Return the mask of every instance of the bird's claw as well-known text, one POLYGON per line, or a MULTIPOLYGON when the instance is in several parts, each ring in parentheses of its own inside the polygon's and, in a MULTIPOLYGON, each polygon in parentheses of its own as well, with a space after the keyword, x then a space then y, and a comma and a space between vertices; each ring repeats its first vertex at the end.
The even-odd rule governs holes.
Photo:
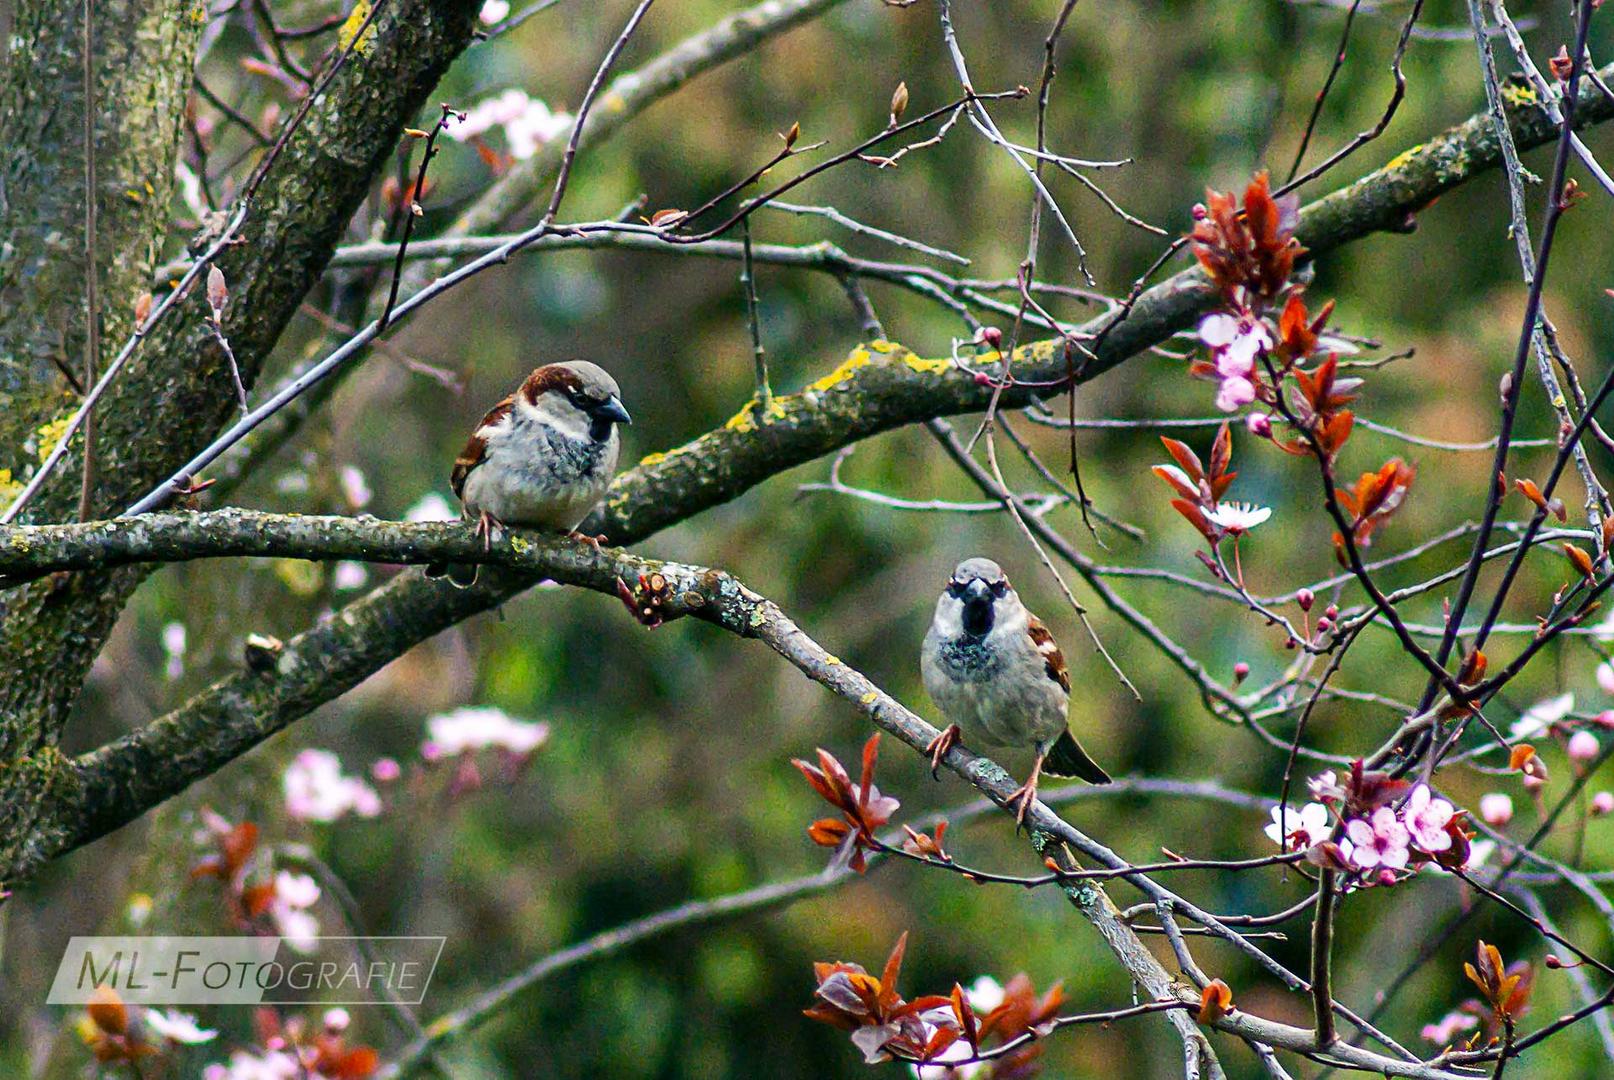
POLYGON ((939 772, 942 761, 949 750, 958 743, 961 733, 957 724, 951 724, 943 730, 926 746, 926 753, 930 755, 933 779, 939 779, 939 772))
POLYGON ((1016 833, 1024 826, 1026 817, 1032 804, 1037 801, 1037 786, 1034 780, 1014 790, 1007 799, 1007 805, 1015 807, 1016 811, 1016 833))
POLYGON ((476 528, 476 535, 482 539, 485 552, 491 550, 494 530, 504 531, 505 526, 500 520, 486 511, 482 511, 478 516, 476 528))
POLYGON ((569 531, 568 535, 574 541, 590 546, 597 552, 602 551, 602 546, 608 539, 605 534, 592 535, 583 533, 574 529, 569 531))

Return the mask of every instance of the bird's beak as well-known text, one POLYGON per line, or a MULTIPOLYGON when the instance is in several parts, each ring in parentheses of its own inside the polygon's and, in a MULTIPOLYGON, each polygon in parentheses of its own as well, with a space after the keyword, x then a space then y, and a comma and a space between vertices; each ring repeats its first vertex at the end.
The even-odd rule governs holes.
POLYGON ((986 582, 978 578, 969 582, 965 589, 965 603, 971 603, 981 601, 990 602, 990 588, 986 582))
POLYGON ((591 411, 595 416, 607 418, 622 424, 632 424, 632 418, 617 395, 612 395, 607 401, 597 406, 591 411))

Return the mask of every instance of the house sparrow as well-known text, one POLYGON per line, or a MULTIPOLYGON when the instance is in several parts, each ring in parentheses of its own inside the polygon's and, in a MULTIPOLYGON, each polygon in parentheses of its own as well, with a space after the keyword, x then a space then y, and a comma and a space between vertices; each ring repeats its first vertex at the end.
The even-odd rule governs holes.
MULTIPOLYGON (((454 464, 450 482, 467 515, 477 517, 477 531, 490 545, 493 528, 515 525, 572 533, 598 502, 614 475, 620 446, 617 424, 631 423, 613 377, 592 362, 573 360, 536 368, 513 394, 500 401, 483 417, 454 464)), ((426 568, 427 577, 447 576, 457 586, 467 587, 476 580, 477 566, 432 564, 426 568)))
POLYGON ((1108 784, 1112 779, 1085 752, 1069 731, 1067 713, 1071 682, 1061 652, 1045 625, 1025 608, 999 565, 983 557, 960 562, 940 597, 920 655, 924 685, 950 725, 929 746, 934 769, 964 729, 970 739, 992 746, 1034 746, 1036 756, 1029 780, 1011 796, 1020 824, 1035 799, 1040 773, 1079 777, 1093 784, 1108 784))

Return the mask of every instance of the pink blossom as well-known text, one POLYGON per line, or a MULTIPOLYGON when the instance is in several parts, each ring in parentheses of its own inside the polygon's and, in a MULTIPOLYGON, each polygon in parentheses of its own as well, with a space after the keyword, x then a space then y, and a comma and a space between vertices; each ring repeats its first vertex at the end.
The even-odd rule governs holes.
POLYGON ((1272 337, 1266 326, 1247 311, 1239 316, 1216 312, 1200 322, 1198 333, 1201 341, 1212 349, 1217 370, 1224 378, 1236 376, 1247 377, 1253 373, 1257 356, 1272 345, 1272 337))
POLYGON ((274 892, 269 907, 269 913, 278 933, 294 951, 310 954, 316 947, 319 928, 317 920, 309 910, 320 898, 320 889, 312 877, 281 870, 274 879, 274 892))
POLYGON ((1314 799, 1326 801, 1332 799, 1343 798, 1345 793, 1338 781, 1336 772, 1332 770, 1327 770, 1308 780, 1307 785, 1310 793, 1314 799))
POLYGON ((295 820, 331 823, 351 812, 363 817, 374 817, 381 812, 381 801, 375 790, 362 780, 342 774, 339 757, 325 750, 306 749, 295 757, 282 775, 286 813, 295 820))
POLYGON ((1592 796, 1590 806, 1593 816, 1605 816, 1614 812, 1614 793, 1607 791, 1599 791, 1592 796))
MULTIPOLYGON (((1446 829, 1456 810, 1449 801, 1434 797, 1427 784, 1419 784, 1413 789, 1404 808, 1403 821, 1412 843, 1426 853, 1434 854, 1449 849, 1453 840, 1446 829)), ((1375 828, 1378 821, 1375 812, 1375 828)))
POLYGON ((1599 755, 1600 748, 1597 738, 1588 731, 1581 730, 1572 735, 1568 741, 1566 750, 1571 761, 1583 763, 1593 760, 1599 755))
POLYGON ((1421 1030, 1421 1038, 1439 1046, 1445 1046, 1451 1044, 1459 1033, 1474 1029, 1478 1024, 1478 1018, 1471 1014, 1453 1011, 1447 1014, 1436 1023, 1425 1025, 1421 1030))
POLYGON ((203 1074, 204 1080, 297 1080, 305 1075, 305 1070, 293 1056, 281 1050, 271 1050, 259 1055, 237 1050, 232 1052, 228 1065, 214 1063, 205 1067, 203 1074))
POLYGON ((1605 693, 1614 694, 1614 665, 1606 660, 1597 666, 1595 674, 1598 685, 1605 693))
POLYGON ((1253 382, 1241 376, 1232 376, 1221 379, 1216 400, 1217 407, 1224 412, 1233 412, 1255 400, 1256 394, 1253 382))
POLYGON ((1259 438, 1271 438, 1273 430, 1270 415, 1262 413, 1252 413, 1247 416, 1245 421, 1248 432, 1259 438))
POLYGON ((1490 825, 1498 827, 1507 825, 1512 819, 1514 812, 1513 800, 1505 793, 1488 793, 1481 797, 1478 804, 1481 819, 1490 825))
POLYGON ((1383 805, 1373 812, 1371 819, 1354 818, 1346 822, 1347 841, 1350 845, 1347 854, 1348 861, 1364 871, 1380 867, 1399 869, 1406 866, 1409 858, 1408 846, 1411 838, 1406 828, 1390 807, 1383 805))
POLYGON ((370 768, 371 777, 378 783, 390 783, 396 781, 401 775, 401 768, 398 762, 390 757, 382 757, 373 762, 370 768))
POLYGON ((1282 807, 1274 806, 1271 811, 1272 821, 1264 830, 1270 840, 1284 850, 1305 850, 1328 839, 1333 831, 1333 825, 1327 808, 1321 803, 1313 802, 1297 809, 1290 806, 1281 818, 1282 807))

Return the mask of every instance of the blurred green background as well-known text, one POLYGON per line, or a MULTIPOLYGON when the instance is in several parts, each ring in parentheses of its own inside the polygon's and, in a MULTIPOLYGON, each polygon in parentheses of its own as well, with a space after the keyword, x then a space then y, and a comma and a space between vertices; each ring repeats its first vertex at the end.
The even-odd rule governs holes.
MULTIPOLYGON (((812 872, 826 860, 803 832, 822 807, 788 761, 823 745, 851 762, 868 731, 854 711, 757 646, 687 621, 646 633, 609 597, 542 588, 430 641, 157 815, 53 866, 5 905, 0 1072, 30 1074, 51 1054, 69 1075, 88 1059, 43 995, 67 936, 121 925, 132 892, 155 897, 154 924, 190 933, 226 932, 209 885, 184 880, 198 808, 259 821, 266 842, 311 844, 351 886, 367 932, 448 937, 422 1018, 437 1016, 537 956, 676 903, 812 872), (290 823, 277 812, 280 770, 299 748, 330 748, 354 774, 385 754, 415 769, 426 716, 466 704, 552 724, 552 740, 520 775, 450 799, 441 782, 387 787, 384 815, 327 826, 290 823)), ((984 974, 1064 981, 1074 1009, 1121 1007, 1133 999, 1123 972, 1056 892, 975 886, 913 865, 881 865, 864 880, 776 912, 667 935, 546 981, 446 1055, 455 1076, 785 1077, 866 1075, 845 1035, 804 1020, 814 959, 878 965, 901 931, 912 932, 902 990, 939 993, 984 974)), ((524 256, 436 302, 389 335, 395 350, 464 376, 463 397, 375 353, 282 452, 233 495, 241 506, 352 512, 341 472, 361 471, 374 515, 399 518, 431 491, 448 497, 447 469, 473 421, 538 362, 581 354, 611 369, 633 414, 624 464, 722 424, 751 393, 751 354, 736 264, 672 255, 581 252, 524 256)), ((795 489, 828 473, 819 461, 637 546, 645 554, 722 566, 779 603, 827 647, 928 717, 915 657, 937 589, 960 557, 995 556, 1066 647, 1081 738, 1113 774, 1204 779, 1275 796, 1285 755, 1207 714, 1181 673, 1096 604, 1092 619, 1143 697, 1118 685, 1016 529, 999 515, 923 515, 795 489)), ((1049 145, 1068 154, 1136 161, 1092 176, 1125 208, 1177 235, 1206 186, 1241 186, 1259 166, 1285 172, 1339 39, 1342 9, 1271 1, 1085 3, 1063 37, 1049 118, 1049 145)), ((650 208, 692 206, 763 161, 792 122, 834 151, 882 127, 893 86, 906 80, 916 115, 957 95, 930 0, 903 9, 855 0, 691 84, 580 160, 564 217, 606 217, 643 192, 650 208)), ((1439 199, 1409 236, 1373 236, 1327 258, 1308 297, 1338 299, 1335 326, 1417 354, 1370 373, 1359 414, 1437 439, 1481 440, 1493 433, 1497 380, 1511 358, 1524 298, 1498 174, 1439 199)), ((254 560, 171 567, 150 578, 99 663, 70 736, 80 750, 135 728, 234 667, 246 632, 289 636, 359 593, 325 567, 254 560), (164 627, 186 628, 183 656, 164 653, 164 627)), ((1029 200, 1024 174, 963 124, 942 145, 909 155, 897 169, 839 168, 791 195, 969 256, 971 276, 1009 277, 1024 254, 1029 200)), ((570 109, 631 5, 570 0, 464 57, 437 96, 462 107, 511 86, 570 109)), ((1281 592, 1335 572, 1312 469, 1238 431, 1234 495, 1275 508, 1241 552, 1252 589, 1281 592)), ((1105 561, 1199 574, 1193 534, 1147 469, 1163 455, 1152 432, 1081 433, 1083 480, 1101 508, 1148 530, 1141 544, 1107 530, 1105 561)), ((1422 21, 1456 40, 1413 40, 1405 60, 1409 95, 1385 135, 1304 193, 1322 195, 1483 107, 1464 5, 1431 0, 1422 21)), ((1132 859, 1264 855, 1263 815, 1202 802, 1128 798, 1075 803, 1073 822, 1132 859)), ((1363 1011, 1419 943, 1469 898, 1451 879, 1427 877, 1345 903, 1335 990, 1363 1011)), ((833 277, 760 267, 761 328, 777 390, 789 392, 832 368, 859 339, 858 325, 833 277)), ((1614 283, 1607 197, 1594 188, 1559 231, 1546 306, 1588 384, 1614 359, 1606 286, 1614 283)), ((1359 430, 1340 467, 1350 477, 1399 453, 1421 470, 1407 507, 1377 538, 1376 554, 1393 553, 1478 514, 1490 456, 1413 447, 1359 430)), ((1259 686, 1292 659, 1258 618, 1160 583, 1126 581, 1118 587, 1225 681, 1241 659, 1259 686)), ((1390 93, 1389 60, 1406 4, 1364 7, 1307 162, 1314 163, 1379 118, 1390 93)), ((1054 0, 956 4, 960 37, 981 90, 1036 84, 1054 0)), ((1494 908, 1476 916, 1387 1010, 1382 1025, 1405 1043, 1471 993, 1460 972, 1477 936, 1539 966, 1544 944, 1494 908)), ((1055 1036, 1044 1059, 1050 1076, 1180 1076, 1182 1049, 1165 1023, 1149 1018, 1055 1036)), ((1210 415, 1214 390, 1169 358, 1141 357, 1080 389, 1078 415, 1135 418, 1210 415)), ((843 469, 847 480, 909 498, 977 498, 925 432, 906 429, 862 444, 843 469)), ((1123 223, 1070 179, 1049 174, 1104 290, 1122 294, 1165 242, 1123 223)), ((1212 912, 1273 912, 1304 896, 1304 881, 1268 873, 1178 876, 1173 884, 1212 912)), ((944 309, 879 283, 868 286, 889 336, 925 356, 944 356, 965 327, 944 309)), ((1507 695, 1513 709, 1565 688, 1592 712, 1609 704, 1591 677, 1598 657, 1584 637, 1552 650, 1507 695)), ((969 790, 888 741, 879 776, 908 819, 968 801, 969 790)), ((1242 1008, 1302 1025, 1310 1010, 1225 947, 1194 939, 1202 968, 1229 981, 1242 1008)), ((1424 679, 1386 632, 1370 631, 1352 653, 1339 685, 1415 699, 1424 679)), ((429 236, 490 182, 486 164, 457 142, 438 158, 419 236, 429 236)), ((1371 750, 1398 722, 1384 708, 1330 701, 1312 718, 1312 744, 1340 754, 1371 750)), ((1611 1067, 1586 1024, 1509 1066, 1509 1077, 1606 1076, 1611 1067)), ((626 71, 737 7, 691 0, 655 8, 621 62, 626 71)), ((834 242, 868 257, 926 261, 815 219, 764 212, 754 222, 758 242, 834 242)), ((956 856, 1011 873, 1038 870, 1003 818, 989 817, 949 834, 956 856)), ((1570 889, 1543 891, 1565 933, 1606 956, 1609 928, 1570 889)), ((1509 617, 1528 623, 1570 571, 1544 553, 1515 591, 1509 617)), ((1523 838, 1535 814, 1514 780, 1453 770, 1444 783, 1469 806, 1489 789, 1513 793, 1523 838)), ((1538 62, 1568 36, 1567 4, 1520 6, 1538 62)), ((1567 974, 1540 971, 1533 1024, 1575 1006, 1567 974)), ((279 371, 332 343, 305 318, 281 344, 279 371)), ((1467 553, 1460 542, 1386 575, 1392 586, 1422 579, 1467 553)), ((1076 284, 1075 261, 1046 222, 1042 276, 1076 284)), ((266 97, 229 66, 234 30, 214 46, 217 86, 266 97)), ((399 1044, 379 1009, 355 1010, 355 1034, 386 1049, 399 1044)), ((1304 968, 1306 922, 1266 945, 1290 968, 1304 968)), ((1522 434, 1551 435, 1552 419, 1532 374, 1522 434)), ((1588 823, 1584 864, 1609 868, 1611 823, 1588 823)), ((1035 138, 1030 104, 993 107, 1010 137, 1035 138)), ((1258 1075, 1247 1048, 1216 1040, 1231 1076, 1258 1075)), ((1049 463, 1063 462, 1063 436, 1019 423, 1049 463)), ((1050 518, 1088 552, 1094 543, 1068 507, 1050 518)), ((1514 474, 1543 476, 1549 451, 1517 455, 1514 474)), ((1013 485, 1038 490, 1040 480, 1004 447, 1013 485)), ((1570 782, 1562 754, 1548 749, 1556 794, 1570 782)), ((1614 138, 1593 130, 1587 143, 1614 161, 1614 138)), ((1409 606, 1423 622, 1439 618, 1434 595, 1409 606)), ((203 1013, 239 1040, 242 1018, 203 1013)), ((1614 45, 1604 16, 1592 54, 1614 45)), ((1569 477, 1564 499, 1577 514, 1582 492, 1569 477)), ((1546 849, 1571 853, 1574 828, 1546 849)))

